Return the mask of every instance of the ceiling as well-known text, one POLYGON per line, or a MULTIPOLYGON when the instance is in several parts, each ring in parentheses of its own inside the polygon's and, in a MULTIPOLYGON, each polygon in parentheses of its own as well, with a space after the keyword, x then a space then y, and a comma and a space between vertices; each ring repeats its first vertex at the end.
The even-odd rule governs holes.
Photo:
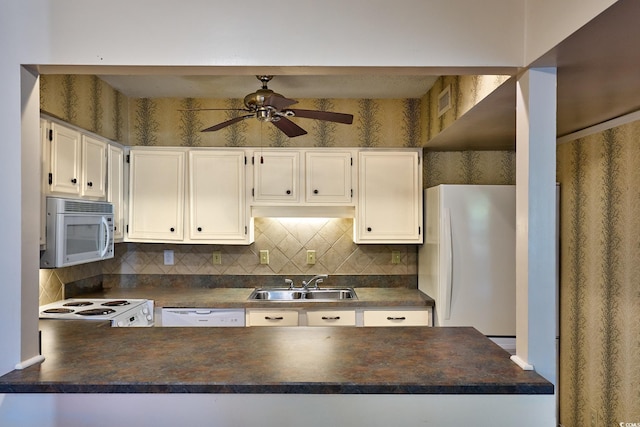
MULTIPOLYGON (((374 74, 364 75, 276 75, 269 84, 269 88, 290 98, 299 99, 334 98, 359 99, 363 98, 376 99, 387 98, 391 99, 420 98, 432 87, 437 77, 432 75, 396 75, 392 74, 378 75, 374 74)), ((217 99, 240 98, 260 88, 261 82, 249 75, 101 75, 99 77, 126 96, 134 98, 157 98, 161 97, 178 98, 212 98, 217 99)))
MULTIPOLYGON (((533 67, 558 67, 557 134, 563 136, 640 109, 640 50, 637 46, 640 35, 640 3, 636 0, 620 0, 531 65, 533 67)), ((422 97, 431 87, 439 75, 455 75, 455 69, 411 69, 399 68, 383 70, 367 69, 368 75, 357 69, 326 70, 318 69, 279 69, 259 70, 248 68, 219 70, 217 75, 206 75, 189 69, 178 72, 170 70, 158 75, 127 75, 123 73, 104 74, 100 77, 129 97, 186 97, 239 98, 259 88, 260 82, 254 78, 255 74, 275 74, 269 88, 291 98, 393 98, 397 99, 422 97)), ((427 147, 433 149, 515 149, 515 117, 516 79, 512 78, 470 111, 463 118, 428 142, 427 147)), ((515 74, 516 70, 495 70, 484 70, 486 74, 515 74)), ((481 74, 482 70, 465 69, 463 74, 481 74)))

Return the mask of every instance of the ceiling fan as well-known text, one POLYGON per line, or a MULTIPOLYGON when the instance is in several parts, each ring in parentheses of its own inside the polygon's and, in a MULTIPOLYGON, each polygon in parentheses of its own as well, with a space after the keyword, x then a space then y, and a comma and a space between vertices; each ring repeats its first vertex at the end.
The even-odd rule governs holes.
POLYGON ((289 99, 267 88, 267 84, 274 76, 260 75, 256 78, 262 82, 262 88, 244 97, 244 109, 210 109, 204 108, 195 110, 213 110, 244 111, 251 114, 242 115, 223 122, 202 130, 202 132, 216 131, 251 117, 256 117, 259 121, 271 123, 290 138, 308 134, 305 130, 287 118, 298 117, 348 124, 352 124, 354 115, 348 114, 316 110, 292 109, 288 107, 297 103, 297 100, 289 99))

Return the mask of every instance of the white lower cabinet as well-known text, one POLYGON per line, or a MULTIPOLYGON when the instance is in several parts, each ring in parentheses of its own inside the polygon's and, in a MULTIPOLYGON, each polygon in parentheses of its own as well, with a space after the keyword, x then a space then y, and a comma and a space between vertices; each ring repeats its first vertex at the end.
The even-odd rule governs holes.
POLYGON ((310 310, 306 312, 307 322, 307 326, 356 326, 356 310, 351 310, 336 309, 334 310, 310 310))
POLYGON ((265 309, 246 309, 246 326, 298 326, 298 316, 299 318, 298 310, 292 309, 289 310, 285 309, 279 310, 265 309))
POLYGON ((308 308, 272 309, 246 309, 246 326, 308 326, 312 327, 323 326, 381 327, 394 326, 432 326, 432 307, 374 308, 370 309, 361 307, 351 309, 343 308, 334 308, 318 309, 308 308))
POLYGON ((432 310, 428 309, 396 309, 364 310, 363 315, 363 326, 368 327, 409 326, 432 326, 432 310))

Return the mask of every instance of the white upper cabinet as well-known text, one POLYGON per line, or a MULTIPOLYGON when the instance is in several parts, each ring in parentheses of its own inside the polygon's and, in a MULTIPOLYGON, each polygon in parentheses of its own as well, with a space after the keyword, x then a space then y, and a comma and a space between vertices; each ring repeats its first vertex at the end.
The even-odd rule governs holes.
POLYGON ((191 151, 189 153, 189 226, 188 237, 192 240, 203 240, 232 243, 250 243, 250 219, 247 212, 245 196, 246 192, 246 159, 244 151, 201 150, 191 151))
POLYGON ((260 150, 253 153, 254 176, 253 200, 257 203, 298 203, 300 200, 299 196, 300 180, 300 151, 272 150, 260 150))
POLYGON ((113 204, 114 212, 114 240, 122 240, 124 236, 124 159, 124 152, 122 148, 114 145, 109 145, 108 150, 108 157, 107 162, 108 166, 107 201, 113 204))
POLYGON ((130 170, 129 177, 129 210, 128 231, 127 235, 129 240, 152 241, 178 241, 183 240, 184 225, 183 221, 184 209, 184 190, 186 155, 185 150, 139 149, 131 149, 129 155, 130 170))
POLYGON ((107 150, 108 144, 101 140, 86 135, 82 135, 82 139, 81 150, 82 154, 81 177, 81 196, 89 198, 105 199, 106 195, 106 183, 107 175, 106 171, 107 163, 107 150))
POLYGON ((312 206, 353 205, 353 151, 344 150, 311 149, 289 150, 270 149, 257 151, 253 153, 254 176, 253 205, 305 205, 312 206))
MULTIPOLYGON (((106 199, 106 182, 107 176, 106 172, 107 158, 106 154, 108 143, 95 137, 83 134, 76 130, 51 121, 47 132, 42 134, 49 143, 48 156, 49 160, 48 177, 48 189, 47 193, 72 197, 80 197, 89 199, 102 200, 106 199)), ((48 150, 45 145, 44 150, 48 150)), ((43 157, 47 156, 43 152, 43 157)))
POLYGON ((359 200, 357 217, 354 226, 354 243, 422 243, 423 238, 422 227, 422 171, 420 150, 408 150, 396 151, 376 150, 374 151, 360 151, 359 156, 359 200))
POLYGON ((81 133, 75 130, 56 123, 50 123, 50 132, 48 132, 48 137, 50 144, 49 192, 51 193, 75 195, 79 196, 81 192, 81 133))
POLYGON ((352 152, 348 151, 323 151, 307 151, 305 158, 306 173, 305 200, 307 203, 328 204, 348 204, 352 203, 353 196, 352 179, 353 159, 352 152))

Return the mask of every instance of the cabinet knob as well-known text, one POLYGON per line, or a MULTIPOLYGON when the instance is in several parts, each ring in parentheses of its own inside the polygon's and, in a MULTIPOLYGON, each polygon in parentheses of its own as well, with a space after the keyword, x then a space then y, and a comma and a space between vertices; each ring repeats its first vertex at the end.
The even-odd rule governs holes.
POLYGON ((318 194, 320 192, 316 189, 314 190, 313 191, 314 194, 318 194))
POLYGON ((367 231, 370 232, 372 231, 372 228, 371 227, 367 227, 367 231))
POLYGON ((286 190, 286 194, 289 195, 291 194, 291 190, 286 190))
POLYGON ((77 179, 76 178, 72 178, 71 181, 72 184, 76 184, 77 183, 77 179))
POLYGON ((197 230, 199 232, 203 231, 202 230, 202 227, 198 227, 197 230))
POLYGON ((172 226, 170 229, 171 232, 174 232, 175 230, 174 226, 173 228, 172 226))
POLYGON ((91 186, 92 188, 93 184, 92 182, 88 182, 87 184, 90 188, 91 186))

